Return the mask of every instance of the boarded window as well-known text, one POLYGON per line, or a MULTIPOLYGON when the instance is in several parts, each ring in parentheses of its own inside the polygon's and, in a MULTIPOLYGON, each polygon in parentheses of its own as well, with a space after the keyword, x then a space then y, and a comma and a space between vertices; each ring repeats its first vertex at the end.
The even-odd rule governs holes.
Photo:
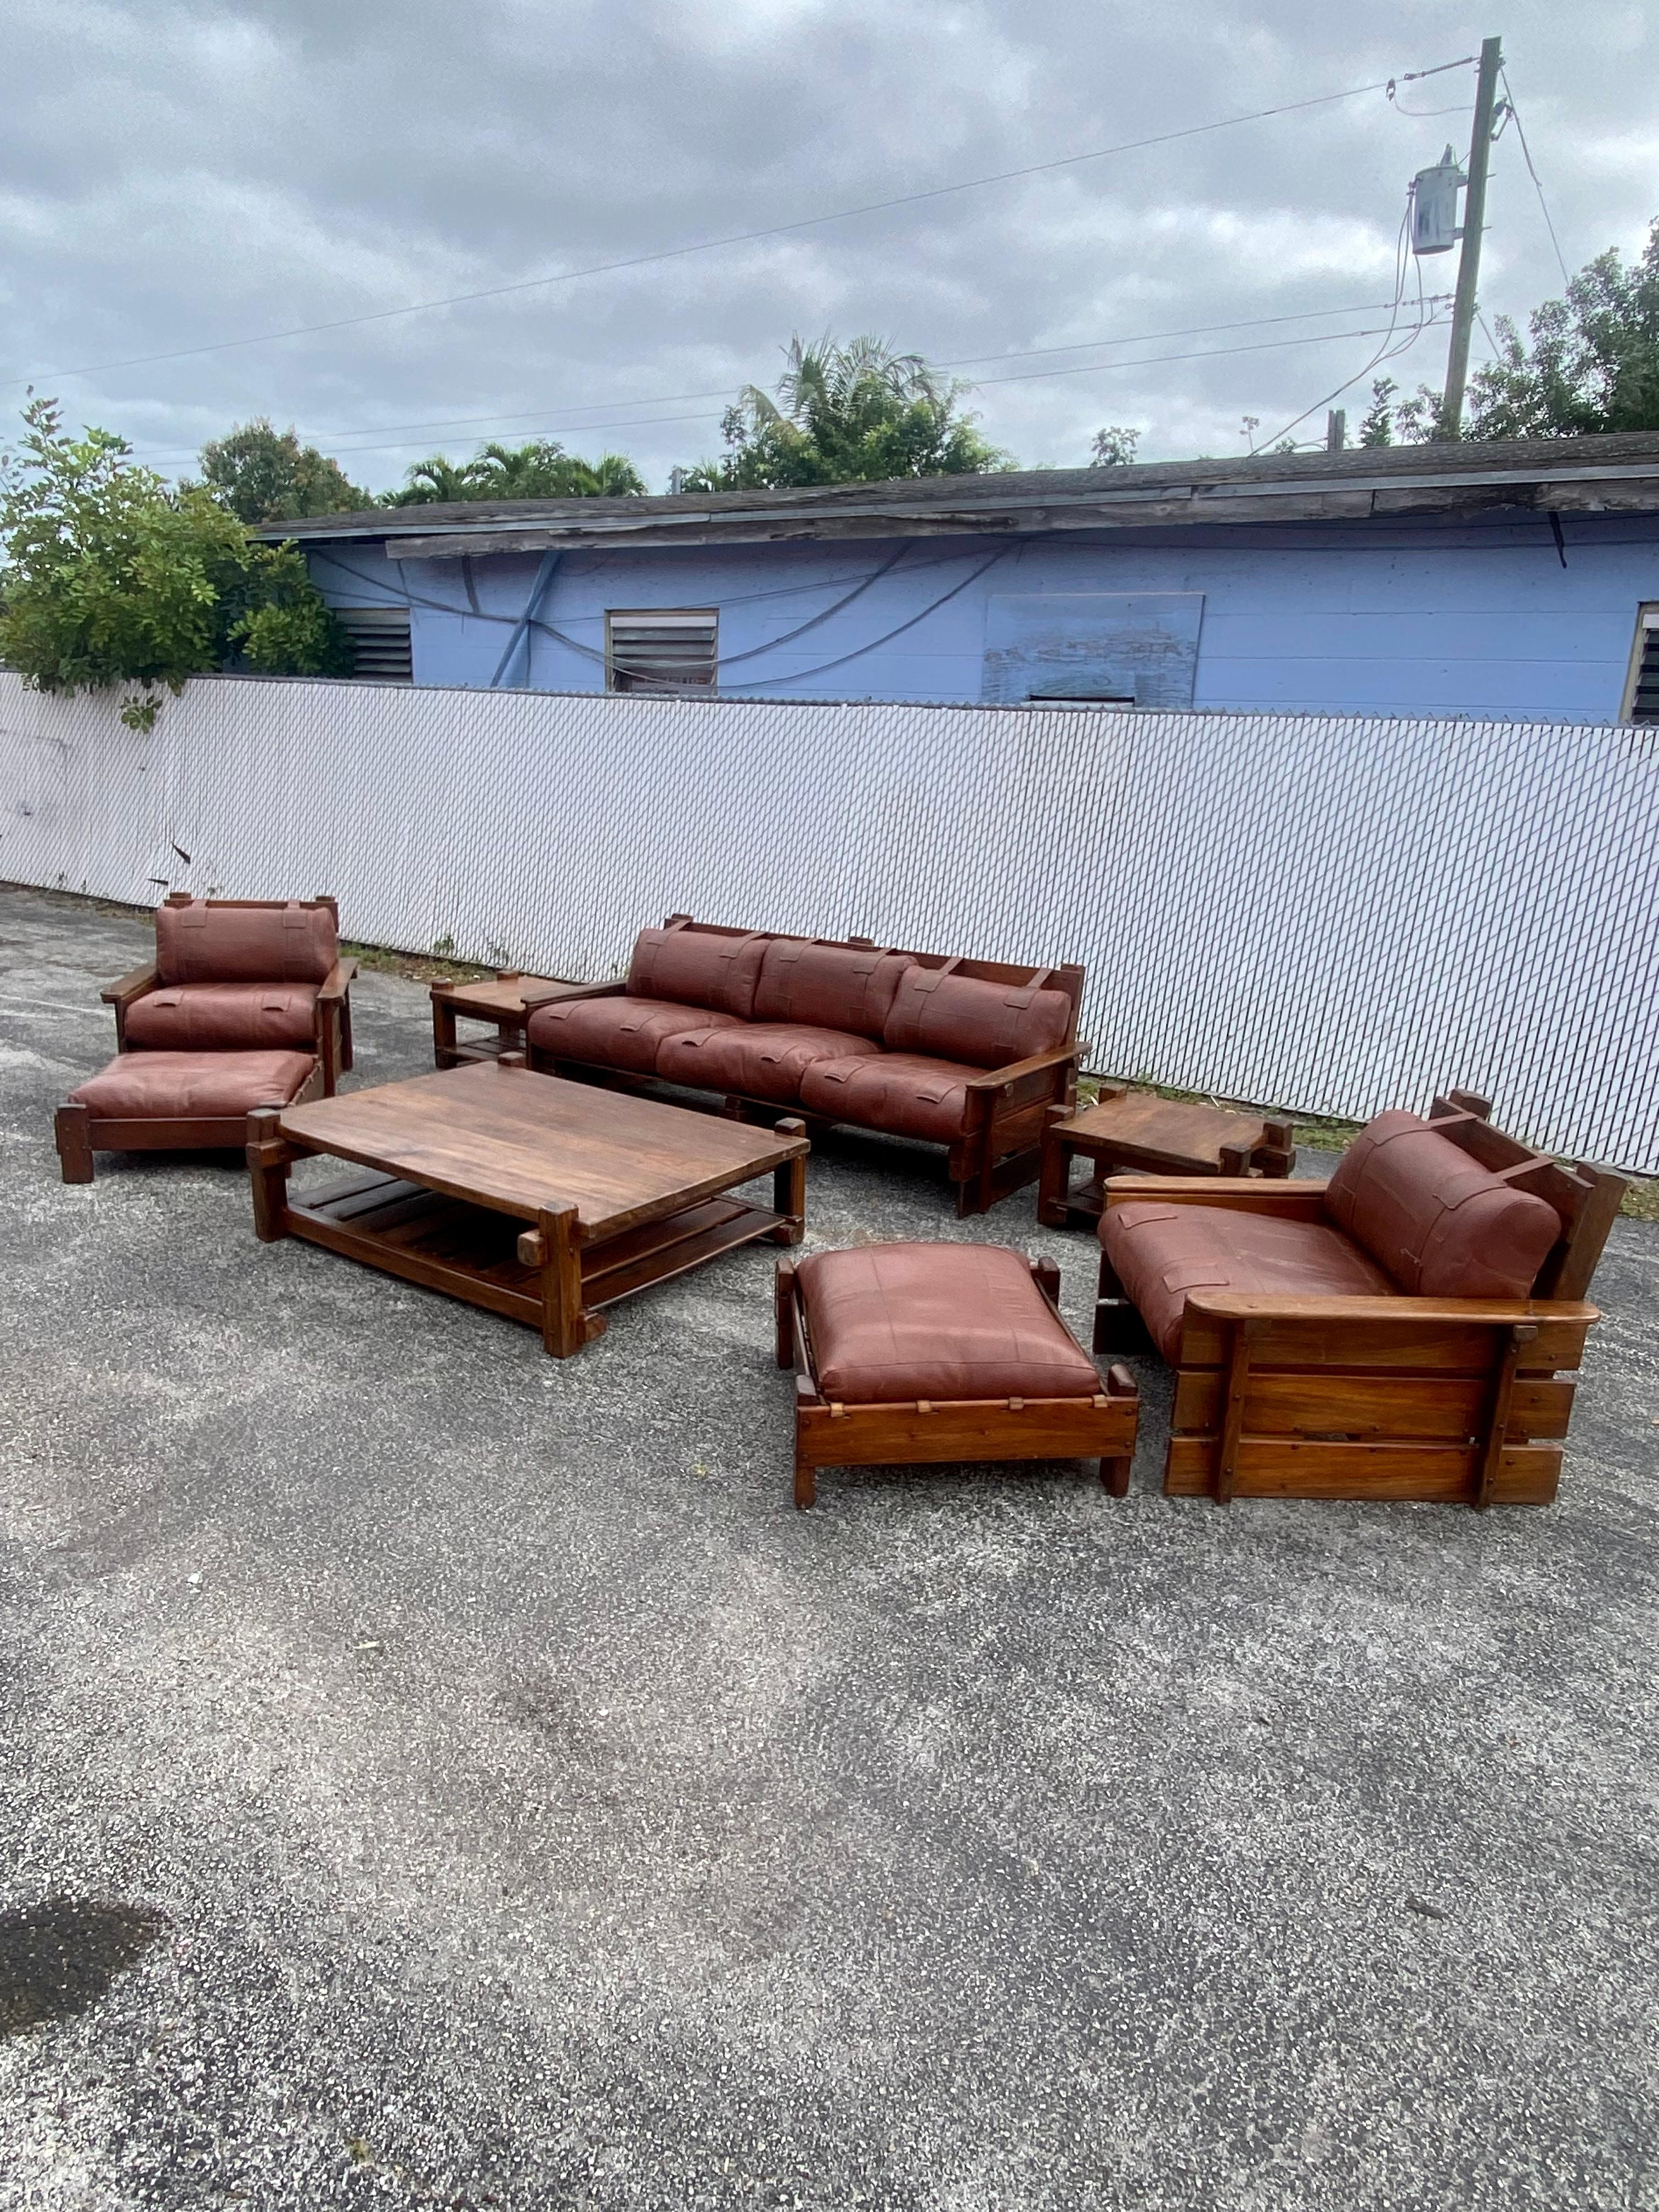
POLYGON ((351 640, 355 657, 353 673, 357 679, 386 683, 411 684, 412 665, 410 612, 406 608, 336 605, 332 611, 351 640))
POLYGON ((987 604, 982 696, 988 704, 1013 704, 1030 700, 1159 709, 1189 709, 1193 702, 1204 598, 1202 593, 1030 593, 991 596, 987 604))
POLYGON ((606 617, 606 688, 612 692, 677 691, 688 689, 713 690, 717 678, 717 610, 651 609, 610 611, 606 617))
POLYGON ((1640 608, 1624 707, 1621 720, 1640 724, 1659 723, 1659 605, 1650 605, 1640 608))

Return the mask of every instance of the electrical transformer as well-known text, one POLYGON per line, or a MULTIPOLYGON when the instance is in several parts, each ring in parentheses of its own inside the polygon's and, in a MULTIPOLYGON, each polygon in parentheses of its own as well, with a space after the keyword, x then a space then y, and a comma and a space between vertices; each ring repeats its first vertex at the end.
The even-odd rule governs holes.
POLYGON ((1450 251, 1462 235, 1458 224, 1457 193, 1468 182, 1451 146, 1448 144, 1438 164, 1419 172, 1412 185, 1412 250, 1416 256, 1425 257, 1450 251))

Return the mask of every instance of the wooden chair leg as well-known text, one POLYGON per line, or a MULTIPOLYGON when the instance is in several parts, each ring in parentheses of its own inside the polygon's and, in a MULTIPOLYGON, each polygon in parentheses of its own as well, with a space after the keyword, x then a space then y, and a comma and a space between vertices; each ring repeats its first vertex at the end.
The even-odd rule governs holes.
POLYGON ((1114 1498, 1127 1496, 1133 1461, 1129 1456, 1103 1457, 1099 1463, 1100 1482, 1114 1498))
POLYGON ((793 1323, 794 1263, 785 1260, 777 1264, 775 1289, 776 1363, 781 1370, 788 1370, 793 1364, 793 1323))
POLYGON ((55 1119, 55 1145, 60 1158, 62 1179, 65 1183, 91 1183, 94 1176, 94 1158, 89 1139, 89 1111, 84 1105, 67 1103, 58 1109, 55 1119))
POLYGON ((802 1462, 798 1448, 795 1462, 793 1491, 793 1501, 797 1510, 805 1510, 812 1508, 816 1501, 816 1474, 814 1468, 802 1462))

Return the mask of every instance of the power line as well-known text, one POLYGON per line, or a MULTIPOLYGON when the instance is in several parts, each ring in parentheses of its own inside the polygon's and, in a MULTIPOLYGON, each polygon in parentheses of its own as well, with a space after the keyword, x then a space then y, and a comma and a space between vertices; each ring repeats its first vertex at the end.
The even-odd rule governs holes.
MULTIPOLYGON (((1219 324, 1079 342, 1061 346, 1007 350, 992 356, 955 357, 933 364, 940 368, 955 368, 1101 348, 1123 346, 1188 336, 1277 325, 1331 315, 1384 311, 1395 303, 1379 301, 1273 316, 1249 318, 1219 324)), ((360 430, 326 434, 313 441, 319 449, 350 457, 354 453, 394 450, 394 446, 348 446, 346 440, 372 435, 378 431, 428 431, 492 424, 519 424, 539 420, 539 410, 516 415, 496 414, 467 418, 434 418, 394 425, 365 426, 360 430)), ((604 422, 544 424, 543 432, 557 428, 575 435, 586 432, 598 435, 665 422, 703 421, 715 418, 701 413, 694 416, 652 416, 604 422)), ((591 413, 600 408, 643 404, 667 406, 700 399, 735 398, 742 387, 725 387, 690 394, 663 395, 631 402, 597 403, 575 411, 591 413)), ((134 458, 157 461, 194 455, 197 447, 164 449, 138 448, 134 458)), ((1305 333, 1310 342, 1331 334, 1305 333)), ((1129 366, 1133 364, 1097 363, 1085 367, 1129 366)), ((1012 380, 985 378, 975 382, 1012 380)))
MULTIPOLYGON (((828 223, 928 203, 946 197, 1236 127, 1340 102, 1379 90, 1395 80, 1381 80, 1336 92, 1197 125, 842 210, 502 285, 301 326, 76 368, 44 371, 31 381, 43 382, 184 359, 294 337, 317 335, 570 283, 592 276, 623 271, 730 246, 790 234, 828 223)), ((1465 65, 1465 59, 1407 74, 1398 82, 1413 81, 1465 65)))
POLYGON ((1541 181, 1534 165, 1519 110, 1515 103, 1505 69, 1500 72, 1509 112, 1514 121, 1528 172, 1534 185, 1543 216, 1565 283, 1571 284, 1572 279, 1559 244, 1541 181))

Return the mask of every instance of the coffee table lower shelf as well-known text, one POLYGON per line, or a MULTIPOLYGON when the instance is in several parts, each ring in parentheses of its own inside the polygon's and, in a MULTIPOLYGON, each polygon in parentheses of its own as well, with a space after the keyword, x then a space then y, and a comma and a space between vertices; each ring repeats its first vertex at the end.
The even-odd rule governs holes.
MULTIPOLYGON (((284 1223, 288 1234, 544 1331, 548 1260, 521 1220, 387 1175, 367 1171, 303 1196, 289 1193, 284 1223)), ((602 1334, 605 1325, 598 1310, 653 1285, 672 1279, 728 1250, 790 1231, 785 1214, 718 1195, 599 1243, 578 1248, 585 1339, 602 1334)))

